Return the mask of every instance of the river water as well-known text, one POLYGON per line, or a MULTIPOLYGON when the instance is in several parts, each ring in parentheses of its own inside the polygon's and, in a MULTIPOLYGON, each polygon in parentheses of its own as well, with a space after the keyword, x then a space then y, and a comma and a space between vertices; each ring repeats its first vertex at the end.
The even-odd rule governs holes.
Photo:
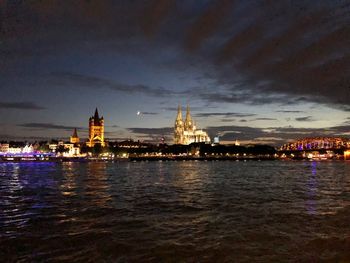
POLYGON ((337 262, 350 260, 350 162, 340 161, 318 162, 292 161, 238 162, 229 161, 211 162, 182 161, 177 162, 61 163, 0 163, 0 262, 60 261, 65 262, 252 262, 315 262, 326 261, 337 262))

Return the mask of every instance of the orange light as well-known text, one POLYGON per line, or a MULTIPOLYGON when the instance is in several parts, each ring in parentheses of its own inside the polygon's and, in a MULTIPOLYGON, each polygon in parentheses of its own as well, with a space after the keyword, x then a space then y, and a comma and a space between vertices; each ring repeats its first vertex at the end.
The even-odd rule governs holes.
POLYGON ((344 150, 344 159, 346 160, 350 160, 350 150, 346 150, 345 152, 344 150))

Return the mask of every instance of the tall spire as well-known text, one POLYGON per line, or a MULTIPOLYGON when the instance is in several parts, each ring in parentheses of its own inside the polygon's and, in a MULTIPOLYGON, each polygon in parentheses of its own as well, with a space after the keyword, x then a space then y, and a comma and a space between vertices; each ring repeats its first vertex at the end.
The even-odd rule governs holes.
POLYGON ((191 115, 190 114, 190 110, 189 105, 187 105, 186 116, 185 122, 184 125, 185 130, 190 131, 192 131, 194 127, 191 115))
POLYGON ((178 107, 177 118, 176 116, 174 131, 174 140, 175 144, 182 144, 183 142, 183 134, 184 124, 182 119, 182 115, 181 106, 179 103, 178 107))
POLYGON ((191 118, 189 105, 187 105, 186 116, 186 122, 188 122, 192 121, 192 118, 191 118))
POLYGON ((97 120, 99 119, 99 116, 97 106, 96 108, 94 116, 94 119, 97 120))
POLYGON ((77 130, 75 127, 73 134, 70 138, 70 143, 77 144, 78 144, 80 140, 79 139, 77 132, 77 130))
POLYGON ((75 127, 73 134, 74 135, 71 137, 76 138, 78 137, 77 133, 77 129, 75 127))
POLYGON ((182 115, 181 106, 179 103, 178 107, 178 111, 176 120, 182 120, 182 115))

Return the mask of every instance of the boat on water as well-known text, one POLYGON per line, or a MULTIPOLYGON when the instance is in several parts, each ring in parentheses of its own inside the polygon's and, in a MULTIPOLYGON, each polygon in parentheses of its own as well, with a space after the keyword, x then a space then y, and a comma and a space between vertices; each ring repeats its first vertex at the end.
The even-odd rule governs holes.
POLYGON ((3 162, 37 162, 54 161, 58 161, 57 158, 56 158, 49 156, 25 156, 11 155, 8 155, 4 156, 0 156, 0 161, 3 162))
POLYGON ((59 157, 57 156, 53 153, 7 153, 5 154, 0 154, 0 162, 56 162, 71 161, 69 162, 76 161, 82 161, 86 158, 72 157, 69 158, 65 157, 59 157))

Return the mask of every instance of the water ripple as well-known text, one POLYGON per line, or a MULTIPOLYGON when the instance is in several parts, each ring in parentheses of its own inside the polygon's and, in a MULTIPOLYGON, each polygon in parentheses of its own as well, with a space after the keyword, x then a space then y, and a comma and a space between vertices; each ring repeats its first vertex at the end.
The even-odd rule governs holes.
POLYGON ((93 163, 0 163, 0 258, 4 261, 64 261, 69 262, 124 261, 144 261, 229 262, 276 261, 280 262, 341 261, 350 260, 350 228, 348 221, 350 214, 350 162, 194 162, 93 163))

